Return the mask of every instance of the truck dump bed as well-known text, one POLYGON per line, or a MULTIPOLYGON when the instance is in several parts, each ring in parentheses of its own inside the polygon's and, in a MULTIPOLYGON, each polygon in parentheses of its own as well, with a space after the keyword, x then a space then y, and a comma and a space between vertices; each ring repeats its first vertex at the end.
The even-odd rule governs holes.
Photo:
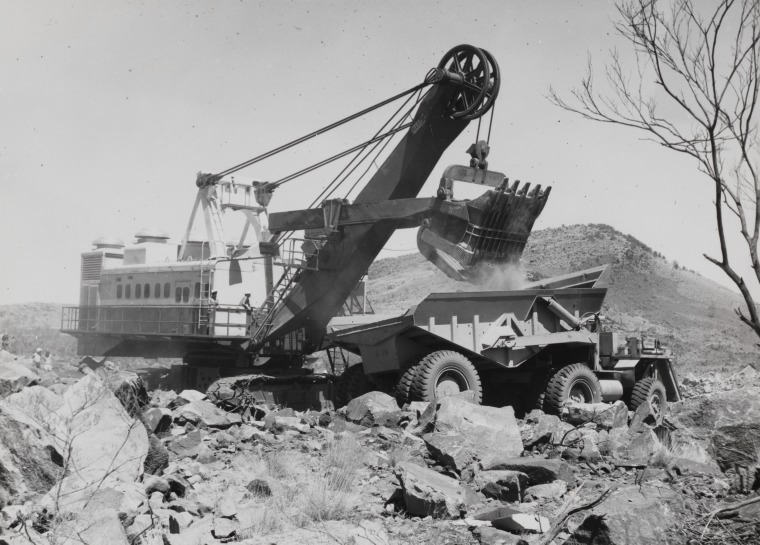
MULTIPOLYGON (((466 354, 477 366, 515 368, 542 350, 561 344, 566 348, 573 345, 588 346, 596 343, 596 335, 583 328, 575 328, 571 322, 598 313, 601 309, 607 291, 606 287, 534 288, 515 291, 433 293, 402 316, 336 332, 329 337, 331 343, 361 355, 365 370, 369 374, 402 369, 406 362, 422 357, 433 349, 449 348, 466 354)), ((600 284, 606 284, 605 267, 592 270, 600 284)), ((575 275, 586 280, 579 285, 596 286, 594 280, 588 279, 589 270, 575 275)), ((573 286, 567 277, 561 277, 564 284, 573 286)), ((551 287, 552 279, 542 282, 551 287)))

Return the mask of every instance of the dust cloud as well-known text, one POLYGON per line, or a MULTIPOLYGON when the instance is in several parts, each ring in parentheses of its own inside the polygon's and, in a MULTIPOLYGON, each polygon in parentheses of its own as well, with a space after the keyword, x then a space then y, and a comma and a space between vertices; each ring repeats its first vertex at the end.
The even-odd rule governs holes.
POLYGON ((524 289, 528 282, 525 271, 519 262, 495 264, 482 264, 477 268, 476 273, 473 277, 473 283, 486 290, 503 291, 519 290, 524 289))

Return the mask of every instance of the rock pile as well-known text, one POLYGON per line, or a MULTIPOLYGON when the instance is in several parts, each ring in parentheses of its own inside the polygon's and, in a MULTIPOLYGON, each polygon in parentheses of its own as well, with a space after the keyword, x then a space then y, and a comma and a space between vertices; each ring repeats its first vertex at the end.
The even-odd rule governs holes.
MULTIPOLYGON (((518 421, 511 407, 495 408, 473 404, 469 392, 434 403, 412 403, 400 408, 393 397, 381 392, 366 393, 338 411, 299 411, 262 405, 245 406, 234 412, 223 411, 200 391, 147 393, 137 377, 123 371, 98 369, 64 388, 24 385, 0 401, 0 425, 6 438, 0 451, 0 498, 3 502, 1 543, 67 543, 77 534, 84 543, 179 545, 237 542, 250 545, 342 542, 363 544, 428 543, 652 544, 684 543, 699 536, 707 511, 753 495, 753 449, 759 448, 760 389, 749 388, 690 399, 674 406, 669 416, 656 415, 646 403, 633 414, 622 404, 568 404, 560 417, 534 411, 518 421), (743 468, 743 487, 736 484, 737 467, 743 468)), ((738 516, 750 521, 759 519, 749 505, 738 516)))

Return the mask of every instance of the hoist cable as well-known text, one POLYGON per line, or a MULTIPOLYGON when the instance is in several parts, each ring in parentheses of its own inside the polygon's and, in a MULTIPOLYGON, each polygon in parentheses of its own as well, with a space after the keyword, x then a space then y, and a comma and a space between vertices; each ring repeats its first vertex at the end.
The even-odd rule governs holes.
POLYGON ((409 122, 395 129, 389 131, 363 143, 303 169, 286 177, 269 184, 272 189, 274 189, 285 183, 314 170, 357 151, 373 143, 381 140, 410 127, 413 123, 409 122))
POLYGON ((362 116, 402 97, 415 92, 430 84, 426 81, 392 97, 354 114, 290 142, 228 169, 215 174, 215 177, 221 178, 227 175, 231 174, 299 144, 362 116))
MULTIPOLYGON (((358 184, 370 170, 377 159, 383 152, 386 147, 391 143, 391 139, 387 139, 389 140, 385 141, 373 160, 372 160, 363 173, 359 176, 346 194, 345 198, 347 199, 348 197, 358 184)), ((421 100, 421 96, 418 95, 417 99, 412 107, 403 118, 400 119, 398 123, 401 123, 405 119, 410 116, 413 110, 421 100)), ((373 153, 374 149, 373 148, 368 155, 373 153)), ((377 145, 374 147, 377 148, 377 145)))
MULTIPOLYGON (((309 206, 311 210, 327 193, 327 198, 336 192, 338 189, 353 172, 365 160, 380 146, 382 139, 377 138, 382 132, 410 101, 412 97, 410 96, 388 119, 369 142, 375 141, 372 149, 364 157, 360 157, 363 150, 349 162, 346 166, 314 200, 309 206), (355 161, 356 163, 350 171, 346 172, 355 161), (345 173, 343 179, 338 182, 339 178, 345 173)), ((419 89, 417 98, 411 108, 400 118, 393 125, 393 131, 403 130, 403 127, 399 129, 399 124, 409 117, 421 100, 423 90, 419 89)), ((279 244, 290 237, 294 232, 288 231, 279 234, 272 238, 274 243, 279 244)), ((391 141, 390 137, 382 143, 382 147, 373 161, 377 159, 377 157, 391 141)), ((367 171, 365 171, 359 179, 365 175, 367 171)), ((356 186, 356 182, 349 192, 356 186)), ((370 145, 368 144, 363 148, 365 149, 370 145)))
MULTIPOLYGON (((310 209, 315 206, 326 193, 330 195, 342 185, 347 177, 352 173, 355 168, 348 171, 352 164, 362 155, 360 153, 347 164, 314 200, 309 206, 310 209), (343 176, 344 179, 339 182, 337 181, 343 176), (331 188, 338 182, 334 189, 331 188)), ((409 102, 414 97, 411 94, 404 102, 387 120, 378 130, 372 138, 376 137, 391 124, 391 122, 409 102)), ((408 113, 400 120, 402 120, 410 114, 408 113)), ((419 102, 418 98, 413 107, 419 102)), ((363 160, 364 159, 359 159, 359 165, 363 160)), ((400 121, 395 123, 396 127, 400 121)), ((391 140, 387 140, 385 145, 391 140)), ((380 144, 377 142, 376 146, 380 144)))
POLYGON ((489 121, 489 126, 488 130, 487 143, 490 147, 491 128, 492 129, 493 122, 496 103, 495 99, 491 107, 491 113, 489 121))

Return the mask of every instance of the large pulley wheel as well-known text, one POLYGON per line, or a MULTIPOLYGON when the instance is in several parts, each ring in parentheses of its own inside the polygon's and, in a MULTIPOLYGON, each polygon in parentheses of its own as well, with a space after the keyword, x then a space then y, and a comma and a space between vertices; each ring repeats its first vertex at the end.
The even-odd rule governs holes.
MULTIPOLYGON (((450 116, 454 118, 474 119, 485 113, 484 104, 489 98, 489 91, 495 88, 498 93, 498 87, 492 79, 491 72, 491 64, 496 64, 492 56, 482 50, 471 45, 464 44, 455 47, 445 54, 438 66, 439 70, 444 70, 451 75, 449 78, 459 82, 459 88, 450 101, 447 108, 450 116)), ((487 104, 493 103, 492 98, 487 104)))
POLYGON ((498 64, 492 54, 486 50, 482 50, 489 64, 490 76, 486 87, 486 91, 483 98, 483 102, 471 113, 462 118, 470 120, 479 117, 489 110, 497 97, 500 89, 500 70, 498 64))

